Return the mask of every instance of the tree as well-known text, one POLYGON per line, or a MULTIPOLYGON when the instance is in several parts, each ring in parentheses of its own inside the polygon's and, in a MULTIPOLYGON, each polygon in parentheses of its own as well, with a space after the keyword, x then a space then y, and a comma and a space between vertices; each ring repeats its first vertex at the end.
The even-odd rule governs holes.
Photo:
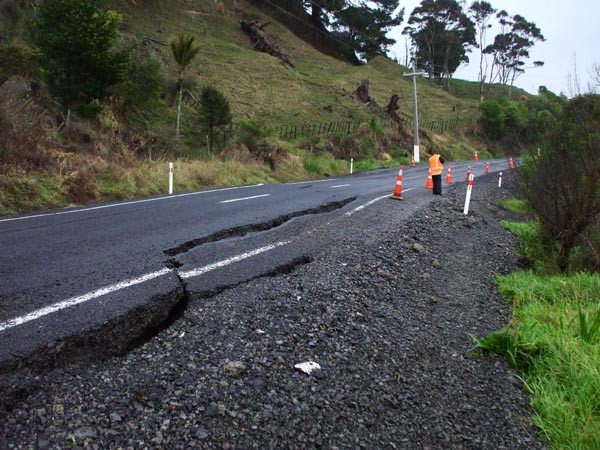
POLYGON ((411 37, 413 44, 413 52, 416 59, 423 68, 433 77, 439 78, 441 84, 450 77, 463 62, 468 62, 467 54, 469 47, 476 44, 475 37, 475 28, 473 23, 463 11, 461 5, 455 0, 423 0, 419 6, 413 10, 409 19, 408 25, 403 32, 411 37))
POLYGON ((40 61, 42 70, 51 93, 59 98, 66 113, 75 104, 88 103, 93 100, 102 100, 109 94, 110 88, 118 84, 123 78, 128 61, 126 53, 114 50, 118 40, 117 30, 123 20, 117 12, 110 10, 100 12, 91 0, 47 0, 40 8, 35 24, 35 42, 41 51, 43 56, 40 61))
MULTIPOLYGON (((510 80, 510 86, 512 87, 516 78, 525 71, 525 60, 529 58, 529 51, 536 41, 544 41, 545 39, 540 30, 533 22, 530 22, 520 15, 516 15, 511 18, 506 11, 502 10, 497 15, 502 29, 500 34, 496 35, 493 44, 488 45, 483 52, 493 56, 492 74, 496 68, 496 76, 501 84, 507 84, 510 80)), ((534 61, 534 67, 538 67, 544 64, 542 61, 534 61)), ((495 78, 491 76, 490 82, 493 82, 495 78)))
POLYGON ((209 131, 209 151, 213 150, 214 134, 215 128, 229 124, 232 119, 229 103, 224 95, 219 91, 212 87, 204 87, 201 91, 198 110, 202 122, 209 131))
POLYGON ((180 134, 180 119, 183 90, 183 86, 185 71, 193 59, 199 51, 200 47, 194 44, 195 36, 182 34, 180 34, 170 42, 172 52, 178 67, 178 73, 179 93, 177 110, 176 129, 176 137, 179 138, 180 134))
POLYGON ((471 12, 478 34, 478 47, 480 51, 479 71, 478 78, 480 86, 480 101, 483 101, 484 84, 485 84, 488 69, 484 51, 486 47, 486 38, 488 29, 492 27, 492 26, 489 22, 492 16, 496 11, 491 4, 485 1, 476 1, 470 6, 469 11, 471 12), (484 68, 484 62, 486 63, 484 68))
POLYGON ((325 0, 317 2, 309 0, 303 0, 303 6, 310 12, 313 23, 324 30, 329 29, 337 38, 346 42, 352 54, 356 53, 360 56, 368 60, 379 54, 385 54, 389 46, 396 42, 392 39, 386 36, 391 27, 400 25, 403 20, 404 9, 399 9, 399 0, 374 0, 367 2, 355 2, 348 0, 325 0))
POLYGON ((372 4, 348 5, 339 12, 334 23, 334 27, 337 31, 339 36, 343 37, 361 56, 368 60, 379 54, 385 54, 389 46, 396 41, 386 36, 391 27, 401 25, 403 18, 403 10, 394 16, 394 12, 398 5, 398 0, 381 0, 372 4))
POLYGON ((516 141, 518 134, 528 125, 529 113, 527 106, 523 103, 514 101, 510 101, 505 97, 493 100, 486 100, 480 103, 481 119, 485 129, 490 138, 495 139, 499 139, 507 135, 516 141))

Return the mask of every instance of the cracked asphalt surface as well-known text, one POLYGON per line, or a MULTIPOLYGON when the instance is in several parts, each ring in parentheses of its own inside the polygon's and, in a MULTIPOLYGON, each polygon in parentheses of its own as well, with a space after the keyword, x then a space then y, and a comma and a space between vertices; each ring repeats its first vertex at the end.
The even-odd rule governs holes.
MULTIPOLYGON (((2 375, 3 412, 0 416, 0 448, 187 449, 305 448, 499 449, 539 449, 545 446, 530 422, 532 412, 521 382, 502 359, 472 351, 472 336, 483 337, 508 323, 511 308, 497 294, 493 276, 515 270, 518 254, 518 241, 497 223, 507 214, 496 205, 499 198, 513 196, 516 186, 512 173, 504 175, 502 189, 497 189, 497 175, 476 177, 469 216, 462 215, 465 183, 444 188, 444 196, 432 199, 428 191, 407 198, 404 203, 384 199, 345 220, 326 214, 314 219, 297 218, 272 233, 258 234, 252 242, 276 243, 283 234, 312 236, 313 246, 285 245, 259 255, 278 267, 250 280, 229 278, 245 271, 238 265, 259 263, 251 258, 229 266, 226 274, 216 273, 210 282, 193 278, 183 283, 188 301, 158 334, 121 356, 81 361, 51 369, 27 367, 2 375), (294 368, 294 364, 312 360, 322 367, 308 376, 294 368)), ((195 249, 177 256, 183 271, 195 249)), ((246 237, 231 242, 231 251, 244 244, 246 237)), ((210 254, 212 243, 201 247, 210 254)))

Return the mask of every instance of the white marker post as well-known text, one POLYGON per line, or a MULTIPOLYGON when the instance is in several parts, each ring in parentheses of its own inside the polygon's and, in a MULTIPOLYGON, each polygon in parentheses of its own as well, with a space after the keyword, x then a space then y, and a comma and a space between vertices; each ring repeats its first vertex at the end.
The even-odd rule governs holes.
POLYGON ((350 163, 350 174, 354 173, 353 172, 353 158, 351 158, 350 163))
POLYGON ((473 174, 470 174, 469 176, 467 190, 464 209, 463 214, 466 215, 468 214, 469 206, 473 183, 473 178, 474 180, 473 174))
POLYGON ((168 190, 169 195, 173 194, 173 178, 174 166, 172 162, 170 162, 169 165, 169 192, 168 190))
POLYGON ((502 172, 499 173, 498 188, 501 188, 502 180, 502 172))

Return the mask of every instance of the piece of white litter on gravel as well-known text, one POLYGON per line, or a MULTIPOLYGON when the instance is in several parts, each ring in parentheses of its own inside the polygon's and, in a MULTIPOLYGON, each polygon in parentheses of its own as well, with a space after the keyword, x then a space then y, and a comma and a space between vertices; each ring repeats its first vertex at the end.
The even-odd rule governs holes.
POLYGON ((258 329, 255 331, 259 334, 265 334, 266 332, 264 330, 258 329))
POLYGON ((321 368, 319 364, 315 362, 311 361, 306 361, 308 362, 304 362, 296 364, 295 364, 294 368, 299 370, 309 375, 314 371, 316 370, 320 370, 321 368))

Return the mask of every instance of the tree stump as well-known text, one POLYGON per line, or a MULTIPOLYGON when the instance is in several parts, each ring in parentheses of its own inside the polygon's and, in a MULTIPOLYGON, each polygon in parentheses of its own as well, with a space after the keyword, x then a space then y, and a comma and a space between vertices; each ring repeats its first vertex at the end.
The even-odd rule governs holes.
POLYGON ((356 90, 359 99, 364 103, 372 103, 373 101, 370 97, 368 92, 369 88, 369 80, 367 79, 363 79, 360 84, 356 90))
POLYGON ((400 122, 401 120, 399 116, 396 112, 399 108, 398 101, 399 103, 399 95, 395 94, 393 94, 387 106, 387 113, 390 118, 396 122, 400 122))

